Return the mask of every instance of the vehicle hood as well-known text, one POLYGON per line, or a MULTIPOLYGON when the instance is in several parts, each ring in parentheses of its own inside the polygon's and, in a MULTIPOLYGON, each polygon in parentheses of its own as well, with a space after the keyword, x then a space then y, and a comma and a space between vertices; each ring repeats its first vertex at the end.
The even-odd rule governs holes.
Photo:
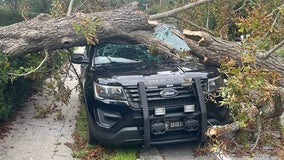
POLYGON ((186 66, 169 66, 165 68, 165 66, 158 66, 146 67, 142 65, 134 64, 130 65, 126 64, 118 64, 120 65, 105 66, 97 67, 94 71, 93 77, 96 82, 100 84, 111 85, 120 85, 124 86, 131 85, 137 85, 138 82, 144 82, 146 86, 161 85, 167 85, 171 84, 171 85, 191 82, 193 78, 197 78, 206 79, 210 76, 210 72, 204 72, 204 68, 201 66, 197 67, 197 66, 192 67, 186 66))

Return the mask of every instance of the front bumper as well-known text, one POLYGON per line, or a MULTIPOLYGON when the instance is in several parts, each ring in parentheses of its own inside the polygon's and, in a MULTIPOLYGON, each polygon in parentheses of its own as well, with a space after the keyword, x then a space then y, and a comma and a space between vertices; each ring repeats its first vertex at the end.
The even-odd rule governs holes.
MULTIPOLYGON (((188 116, 192 119, 200 119, 200 114, 196 112, 195 116, 182 113, 178 114, 168 114, 164 116, 160 117, 150 116, 149 121, 150 130, 148 130, 149 133, 148 146, 145 143, 145 128, 143 124, 143 117, 141 114, 140 116, 131 114, 127 116, 120 119, 115 123, 110 122, 113 126, 102 125, 99 119, 95 120, 93 115, 90 122, 91 129, 96 139, 100 144, 108 146, 116 146, 139 145, 143 145, 144 147, 149 147, 149 145, 166 144, 183 142, 187 142, 196 140, 200 140, 200 130, 199 123, 190 123, 188 116), (164 122, 170 122, 167 120, 188 120, 184 127, 185 129, 187 125, 188 130, 179 128, 175 129, 165 129, 164 125, 158 125, 164 122), (188 127, 193 126, 195 127, 188 127), (195 126, 198 125, 198 127, 195 126)), ((109 115, 109 111, 103 111, 100 109, 98 109, 100 114, 103 115, 104 113, 108 113, 105 115, 109 115)), ((98 116, 98 112, 94 112, 95 115, 98 116)), ((104 117, 107 119, 110 117, 104 117)))

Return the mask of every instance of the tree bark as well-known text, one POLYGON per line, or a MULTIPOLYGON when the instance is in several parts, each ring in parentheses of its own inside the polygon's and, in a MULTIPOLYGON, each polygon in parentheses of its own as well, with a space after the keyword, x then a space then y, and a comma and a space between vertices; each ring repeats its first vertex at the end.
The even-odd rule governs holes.
POLYGON ((137 30, 142 30, 144 26, 148 28, 146 15, 139 17, 138 14, 131 14, 132 10, 117 10, 105 12, 101 12, 89 14, 78 14, 57 19, 53 18, 46 14, 42 14, 31 20, 22 22, 8 26, 2 27, 0 29, 0 47, 2 52, 10 55, 15 56, 27 53, 36 52, 41 50, 45 48, 50 50, 59 49, 69 48, 69 47, 86 45, 86 40, 84 36, 76 34, 74 28, 74 24, 84 17, 89 17, 93 19, 93 20, 100 19, 101 23, 99 28, 97 28, 97 35, 101 42, 105 41, 110 38, 118 36, 120 37, 124 37, 124 34, 133 30, 137 27, 137 30))
POLYGON ((205 134, 209 137, 214 137, 212 136, 218 137, 227 133, 230 133, 236 131, 240 129, 240 125, 239 123, 241 122, 236 121, 230 124, 222 125, 216 125, 208 127, 208 128, 205 134))
MULTIPOLYGON (((205 63, 220 64, 221 61, 228 59, 232 59, 237 62, 241 62, 241 45, 239 42, 235 42, 227 41, 223 39, 214 37, 207 33, 198 31, 197 33, 186 30, 184 32, 185 37, 185 41, 188 43, 191 48, 191 53, 196 56, 204 60, 205 63)), ((269 70, 278 72, 280 74, 280 78, 279 85, 283 87, 284 85, 283 76, 284 78, 284 57, 280 55, 275 54, 275 52, 269 55, 268 57, 256 56, 256 63, 257 67, 262 68, 269 70)), ((265 51, 261 52, 260 51, 256 54, 261 55, 266 53, 265 51)))
POLYGON ((97 38, 99 39, 99 43, 110 42, 118 43, 141 44, 145 44, 149 46, 154 45, 165 52, 170 53, 171 47, 154 38, 153 34, 154 26, 148 24, 148 15, 136 9, 136 4, 132 4, 121 9, 85 14, 81 13, 61 18, 52 18, 46 14, 42 14, 31 20, 18 23, 8 26, 0 27, 0 51, 11 56, 18 56, 23 54, 36 52, 45 49, 51 50, 60 49, 64 49, 76 46, 82 46, 87 44, 85 36, 76 34, 74 28, 74 24, 83 18, 88 17, 95 21, 95 20, 99 20, 99 26, 96 30, 97 38))
MULTIPOLYGON (((74 28, 74 24, 84 17, 89 17, 93 20, 100 20, 99 26, 96 30, 99 43, 110 42, 136 44, 145 44, 148 46, 154 46, 171 57, 177 57, 172 47, 160 41, 153 36, 154 25, 148 24, 149 16, 141 11, 137 10, 137 3, 133 3, 125 7, 119 9, 101 12, 86 14, 81 13, 61 18, 52 18, 48 15, 42 14, 31 20, 18 23, 8 26, 0 27, 0 51, 11 56, 18 56, 27 53, 32 53, 46 49, 51 50, 68 48, 76 46, 82 46, 87 44, 85 36, 76 34, 74 28)), ((198 57, 203 58, 208 63, 218 64, 222 60, 230 58, 240 62, 240 53, 241 47, 239 43, 227 41, 220 38, 216 38, 208 34, 199 31, 201 37, 191 36, 185 33, 185 40, 191 48, 191 53, 198 57)), ((257 65, 260 67, 276 71, 283 77, 284 73, 284 58, 272 52, 268 58, 257 58, 257 65)), ((282 79, 282 86, 284 86, 282 79)))

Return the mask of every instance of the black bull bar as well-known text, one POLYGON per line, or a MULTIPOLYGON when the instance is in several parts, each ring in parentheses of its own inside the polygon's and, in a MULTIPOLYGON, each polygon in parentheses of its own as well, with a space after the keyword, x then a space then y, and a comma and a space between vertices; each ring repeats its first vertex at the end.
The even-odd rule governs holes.
MULTIPOLYGON (((139 82, 138 85, 140 104, 140 108, 141 106, 143 114, 144 130, 144 146, 142 147, 149 148, 151 144, 151 131, 149 113, 148 102, 147 100, 146 87, 144 83, 145 82, 139 82)), ((193 78, 197 93, 199 104, 199 105, 201 109, 201 126, 200 133, 201 131, 200 138, 200 142, 203 143, 206 141, 207 137, 205 134, 205 133, 207 129, 207 111, 205 102, 205 98, 203 92, 201 84, 201 78, 193 78)))

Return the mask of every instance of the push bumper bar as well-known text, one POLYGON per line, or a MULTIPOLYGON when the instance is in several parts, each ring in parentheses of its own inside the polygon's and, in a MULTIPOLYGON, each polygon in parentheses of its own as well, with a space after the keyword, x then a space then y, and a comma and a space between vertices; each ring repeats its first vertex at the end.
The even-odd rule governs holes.
MULTIPOLYGON (((144 136, 144 146, 145 148, 149 148, 151 144, 151 127, 150 120, 148 103, 147 98, 146 87, 144 83, 143 82, 139 82, 138 85, 138 90, 140 102, 140 106, 142 109, 143 114, 144 130, 143 128, 144 136)), ((206 138, 205 132, 207 129, 207 111, 205 102, 205 98, 202 90, 201 83, 201 79, 199 78, 193 78, 197 93, 199 104, 199 105, 201 109, 201 120, 200 125, 201 123, 200 130, 201 134, 200 135, 200 140, 203 144, 206 141, 207 137, 206 138)))

